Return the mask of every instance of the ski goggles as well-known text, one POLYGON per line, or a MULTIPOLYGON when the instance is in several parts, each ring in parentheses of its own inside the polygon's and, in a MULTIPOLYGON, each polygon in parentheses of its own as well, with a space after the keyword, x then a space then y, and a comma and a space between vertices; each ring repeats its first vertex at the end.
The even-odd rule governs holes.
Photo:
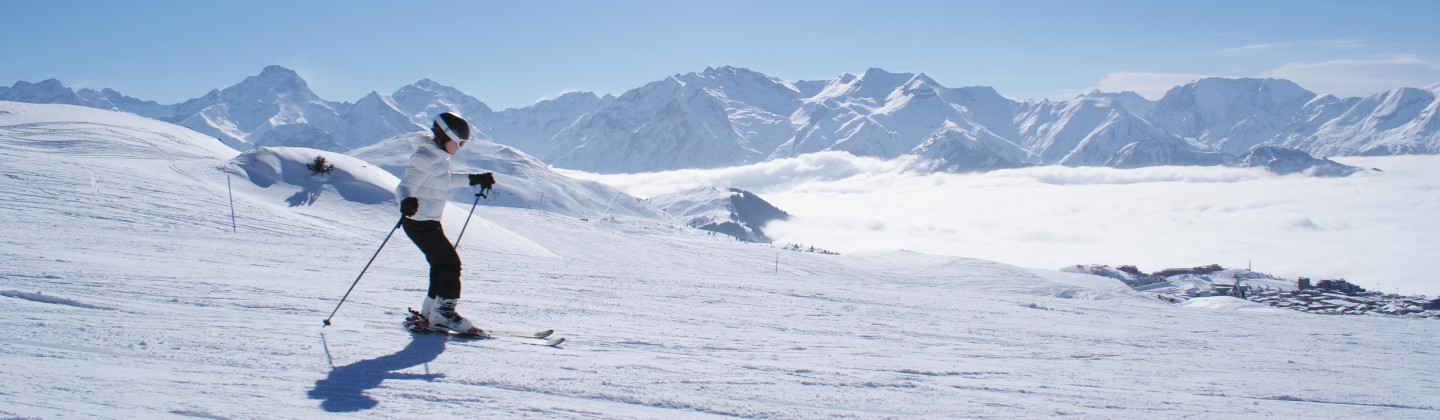
POLYGON ((434 120, 435 122, 450 139, 458 144, 462 144, 468 140, 467 138, 463 138, 454 132, 444 119, 438 116, 434 120))

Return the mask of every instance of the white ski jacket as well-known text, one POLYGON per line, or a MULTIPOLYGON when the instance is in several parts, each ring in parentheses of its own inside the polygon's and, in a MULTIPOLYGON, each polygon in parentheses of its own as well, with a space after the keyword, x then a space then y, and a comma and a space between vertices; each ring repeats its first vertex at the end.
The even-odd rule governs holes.
POLYGON ((469 186, 469 174, 451 172, 451 156, 437 146, 430 135, 417 136, 413 142, 416 147, 402 180, 395 191, 398 203, 408 197, 416 197, 419 205, 417 213, 409 218, 416 221, 440 220, 451 189, 469 186))

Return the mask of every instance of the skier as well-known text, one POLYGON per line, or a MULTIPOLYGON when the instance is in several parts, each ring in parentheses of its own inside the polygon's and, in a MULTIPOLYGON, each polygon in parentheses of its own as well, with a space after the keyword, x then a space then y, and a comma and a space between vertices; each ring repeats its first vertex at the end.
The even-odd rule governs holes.
POLYGON ((421 309, 419 319, 415 319, 412 328, 420 329, 447 330, 466 335, 484 335, 484 332, 456 312, 461 292, 461 262, 457 252, 444 233, 440 222, 450 188, 480 185, 482 195, 489 190, 495 181, 492 173, 455 173, 450 171, 451 159, 471 136, 468 122, 453 112, 445 112, 435 118, 431 128, 433 138, 420 137, 403 178, 395 192, 400 201, 401 221, 406 234, 424 254, 430 266, 428 292, 421 309))

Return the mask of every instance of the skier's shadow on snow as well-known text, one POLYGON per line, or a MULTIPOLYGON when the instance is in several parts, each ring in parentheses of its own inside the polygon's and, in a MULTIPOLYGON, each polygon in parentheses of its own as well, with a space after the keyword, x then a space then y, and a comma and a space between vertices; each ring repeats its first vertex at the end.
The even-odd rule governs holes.
POLYGON ((287 204, 291 207, 306 206, 313 205, 323 191, 322 184, 306 185, 302 190, 298 191, 286 199, 287 204))
POLYGON ((432 381, 445 375, 438 373, 404 373, 397 372, 428 363, 436 359, 444 351, 448 336, 442 335, 423 335, 417 334, 412 337, 411 343, 397 353, 357 362, 347 365, 333 368, 327 377, 316 381, 315 387, 308 392, 309 399, 322 399, 321 408, 329 412, 356 412, 373 408, 378 405, 378 401, 365 394, 365 391, 376 388, 386 379, 415 379, 432 381))

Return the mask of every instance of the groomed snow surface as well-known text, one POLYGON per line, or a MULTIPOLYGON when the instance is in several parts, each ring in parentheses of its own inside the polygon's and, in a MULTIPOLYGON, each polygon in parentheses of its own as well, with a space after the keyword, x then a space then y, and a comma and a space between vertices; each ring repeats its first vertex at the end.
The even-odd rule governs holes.
MULTIPOLYGON (((723 416, 798 418, 841 417, 878 418, 1139 418, 1208 417, 1434 418, 1440 415, 1440 334, 1434 321, 1372 316, 1321 316, 1273 309, 1223 297, 1170 305, 1105 278, 900 251, 836 256, 782 251, 768 245, 742 244, 664 221, 628 218, 582 219, 537 211, 481 206, 467 229, 459 252, 465 262, 463 313, 485 326, 555 330, 569 340, 560 348, 410 334, 397 327, 405 307, 419 305, 427 283, 424 259, 400 232, 395 233, 327 329, 321 325, 395 222, 394 204, 345 200, 359 181, 396 182, 340 157, 332 159, 343 176, 257 185, 245 159, 210 137, 139 117, 69 106, 0 103, 0 318, 0 417, 75 418, 312 418, 335 414, 372 418, 681 418, 723 416), (232 233, 227 177, 233 187, 236 227, 232 233)), ((470 204, 456 202, 447 212, 446 228, 453 240, 470 204)), ((271 149, 266 159, 309 158, 293 149, 271 149)))

